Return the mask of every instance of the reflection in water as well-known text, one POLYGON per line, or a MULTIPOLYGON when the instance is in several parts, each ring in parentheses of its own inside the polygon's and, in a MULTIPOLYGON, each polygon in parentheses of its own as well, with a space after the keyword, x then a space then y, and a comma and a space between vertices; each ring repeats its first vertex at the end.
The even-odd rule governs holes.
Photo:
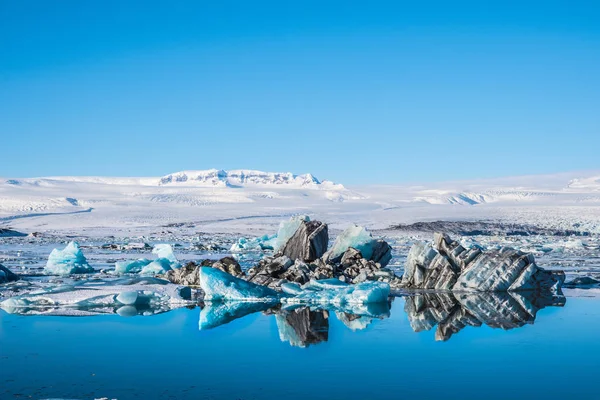
POLYGON ((407 297, 405 307, 412 329, 416 332, 430 330, 437 325, 435 340, 444 342, 463 329, 468 326, 478 327, 486 325, 492 328, 500 328, 506 330, 517 328, 533 323, 539 310, 548 306, 563 306, 566 301, 565 297, 549 293, 525 292, 513 293, 505 292, 488 292, 484 293, 428 293, 407 297))
POLYGON ((281 341, 296 347, 305 347, 327 341, 329 336, 329 321, 332 311, 341 322, 353 331, 365 329, 373 320, 388 318, 390 314, 390 303, 377 303, 365 305, 348 305, 337 307, 329 305, 323 306, 315 305, 310 307, 295 305, 291 305, 284 307, 277 303, 261 302, 257 303, 233 301, 226 302, 207 302, 200 313, 199 324, 199 330, 213 329, 237 319, 256 312, 262 312, 267 315, 274 315, 281 341))
MULTIPOLYGON (((538 310, 548 306, 563 306, 566 301, 563 296, 550 293, 526 292, 502 292, 470 293, 430 292, 405 296, 405 308, 411 327, 415 332, 428 331, 435 328, 435 341, 446 341, 467 326, 478 327, 486 325, 492 328, 511 329, 534 323, 538 310)), ((274 316, 281 341, 296 347, 304 347, 328 341, 331 318, 334 316, 348 328, 353 331, 364 330, 375 321, 390 317, 391 298, 390 303, 375 303, 364 305, 346 305, 342 306, 324 305, 303 306, 299 305, 282 305, 276 301, 270 302, 207 302, 201 310, 199 318, 199 330, 205 330, 216 328, 248 315, 260 312, 274 316)), ((79 304, 75 307, 58 307, 48 303, 48 306, 5 308, 6 312, 25 315, 86 316, 115 313, 127 317, 141 315, 146 316, 169 311, 169 307, 158 306, 149 304, 116 306, 112 304, 86 306, 79 304)))

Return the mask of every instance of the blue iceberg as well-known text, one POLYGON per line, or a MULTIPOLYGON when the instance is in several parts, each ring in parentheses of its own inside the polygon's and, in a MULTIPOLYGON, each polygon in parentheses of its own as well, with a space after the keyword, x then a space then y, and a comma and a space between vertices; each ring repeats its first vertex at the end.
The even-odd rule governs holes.
POLYGON ((280 222, 277 234, 267 235, 251 239, 243 237, 231 246, 230 251, 233 253, 240 253, 252 251, 277 250, 281 249, 296 232, 303 222, 307 222, 310 221, 310 217, 303 215, 291 217, 289 220, 280 222))
POLYGON ((220 301, 270 302, 277 301, 288 305, 307 304, 329 304, 343 307, 347 305, 360 305, 387 302, 390 292, 389 284, 381 282, 365 282, 354 285, 347 284, 335 279, 329 279, 317 281, 313 280, 301 287, 293 284, 285 285, 283 294, 265 286, 258 285, 233 276, 227 273, 211 267, 200 267, 199 272, 200 285, 205 294, 204 301, 220 301))
POLYGON ((77 242, 72 241, 62 250, 54 249, 49 256, 47 263, 44 269, 46 273, 62 275, 85 273, 93 272, 95 270, 88 263, 77 242))
POLYGON ((364 259, 371 259, 374 247, 377 241, 373 239, 371 233, 365 228, 357 225, 353 225, 341 233, 336 239, 331 249, 326 253, 326 259, 331 260, 340 259, 346 250, 351 247, 360 251, 364 259))
POLYGON ((167 244, 157 244, 151 252, 159 257, 153 261, 145 258, 129 261, 120 261, 115 263, 115 268, 114 272, 117 274, 138 273, 141 275, 154 275, 163 274, 170 270, 181 266, 174 254, 171 245, 167 244))
POLYGON ((205 294, 204 300, 209 301, 221 301, 226 300, 264 302, 270 302, 274 300, 278 300, 281 296, 278 292, 265 286, 258 285, 233 276, 216 268, 208 267, 201 267, 199 270, 199 279, 200 285, 205 294))

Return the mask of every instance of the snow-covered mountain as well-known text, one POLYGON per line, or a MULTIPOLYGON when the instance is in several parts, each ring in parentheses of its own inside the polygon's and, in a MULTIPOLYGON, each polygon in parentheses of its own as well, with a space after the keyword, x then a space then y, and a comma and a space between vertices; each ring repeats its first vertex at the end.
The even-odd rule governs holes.
POLYGON ((372 185, 349 187, 320 180, 309 174, 278 173, 249 170, 215 170, 183 171, 160 177, 131 178, 101 177, 0 178, 0 228, 9 226, 27 231, 46 230, 79 232, 83 230, 99 230, 120 231, 132 229, 144 232, 155 230, 159 226, 183 223, 201 230, 251 229, 248 220, 253 218, 253 225, 276 224, 282 217, 300 213, 313 215, 338 226, 351 222, 359 223, 374 228, 383 228, 397 224, 436 220, 501 220, 561 226, 566 229, 574 228, 600 232, 600 173, 574 173, 438 183, 422 185, 372 185))
MULTIPOLYGON (((160 178, 159 185, 178 185, 201 186, 237 187, 249 185, 278 186, 281 185, 288 187, 308 188, 313 187, 315 188, 322 185, 330 187, 335 185, 328 181, 321 182, 311 174, 296 175, 289 172, 283 173, 258 171, 254 170, 223 170, 211 169, 209 170, 185 171, 169 174, 160 178)), ((340 185, 336 185, 339 190, 344 188, 340 185)))

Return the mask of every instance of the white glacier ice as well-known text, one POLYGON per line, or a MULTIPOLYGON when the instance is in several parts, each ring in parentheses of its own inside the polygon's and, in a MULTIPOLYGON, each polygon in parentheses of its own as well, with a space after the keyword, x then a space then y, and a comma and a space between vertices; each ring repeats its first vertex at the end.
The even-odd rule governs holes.
POLYGON ((360 251, 363 257, 363 258, 370 259, 373 253, 373 247, 376 242, 369 231, 365 228, 357 225, 352 225, 340 234, 336 239, 332 247, 327 253, 327 259, 332 260, 341 257, 346 250, 351 247, 360 251))
POLYGON ((173 263, 177 263, 178 261, 173 252, 172 246, 168 244, 156 244, 151 252, 159 257, 157 258, 164 258, 168 260, 173 264, 173 263))
POLYGON ((62 250, 54 249, 49 256, 44 270, 46 273, 64 275, 93 272, 95 270, 88 263, 77 242, 72 241, 62 250))
POLYGON ((0 307, 9 313, 26 314, 39 314, 50 313, 57 309, 93 309, 105 312, 109 309, 119 309, 124 306, 151 308, 156 312, 163 311, 170 308, 188 304, 191 300, 191 288, 173 284, 153 278, 135 278, 115 280, 100 280, 78 281, 72 284, 38 289, 29 293, 9 298, 0 303, 0 307))
POLYGON ((166 258, 158 258, 147 265, 140 270, 140 275, 154 275, 163 274, 170 270, 174 268, 177 268, 181 265, 177 262, 171 262, 166 258))

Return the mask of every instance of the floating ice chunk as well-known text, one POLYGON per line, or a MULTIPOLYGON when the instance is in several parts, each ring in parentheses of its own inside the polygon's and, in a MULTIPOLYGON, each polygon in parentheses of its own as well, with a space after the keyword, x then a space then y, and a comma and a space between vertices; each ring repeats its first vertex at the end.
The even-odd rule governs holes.
POLYGON ((175 256, 173 252, 172 246, 168 244, 158 244, 153 247, 152 253, 158 256, 158 258, 164 258, 168 260, 169 260, 169 262, 173 264, 178 263, 178 261, 175 256))
POLYGON ((163 274, 170 270, 174 268, 179 268, 180 264, 176 262, 172 262, 166 258, 158 258, 142 268, 139 275, 154 275, 163 274))
POLYGON ((140 306, 158 311, 165 311, 176 305, 187 305, 191 300, 191 289, 187 287, 164 283, 156 284, 151 281, 147 283, 139 279, 128 280, 119 279, 112 281, 85 281, 72 285, 64 285, 37 291, 7 299, 0 303, 0 307, 10 313, 25 314, 41 314, 67 308, 86 310, 99 310, 103 313, 114 312, 116 308, 127 306, 140 306))
POLYGON ((153 261, 142 257, 141 259, 130 261, 119 261, 115 263, 115 268, 114 272, 118 274, 133 273, 139 273, 145 267, 153 261))
POLYGON ((45 272, 53 274, 63 275, 83 273, 93 272, 95 270, 88 263, 77 242, 72 241, 62 250, 54 249, 49 256, 47 263, 44 269, 45 272))
POLYGON ((276 235, 264 235, 255 239, 250 239, 243 237, 231 246, 230 251, 233 253, 241 253, 243 252, 254 251, 273 250, 277 238, 276 235))
POLYGON ((258 285, 241 279, 215 268, 207 267, 201 267, 199 270, 199 277, 200 285, 205 294, 204 299, 208 301, 218 301, 227 300, 267 302, 279 299, 282 296, 277 292, 265 286, 258 285))
POLYGON ((359 250, 365 259, 371 259, 373 252, 373 248, 376 243, 371 234, 366 228, 357 225, 353 225, 341 233, 336 239, 331 249, 327 252, 326 257, 329 260, 335 260, 341 257, 347 249, 351 247, 359 250))
POLYGON ((364 282, 354 285, 347 285, 333 286, 327 289, 315 290, 308 288, 301 293, 293 297, 286 297, 282 298, 282 303, 293 304, 330 304, 338 306, 343 306, 347 304, 366 304, 387 302, 390 292, 390 288, 389 284, 381 282, 364 282))

